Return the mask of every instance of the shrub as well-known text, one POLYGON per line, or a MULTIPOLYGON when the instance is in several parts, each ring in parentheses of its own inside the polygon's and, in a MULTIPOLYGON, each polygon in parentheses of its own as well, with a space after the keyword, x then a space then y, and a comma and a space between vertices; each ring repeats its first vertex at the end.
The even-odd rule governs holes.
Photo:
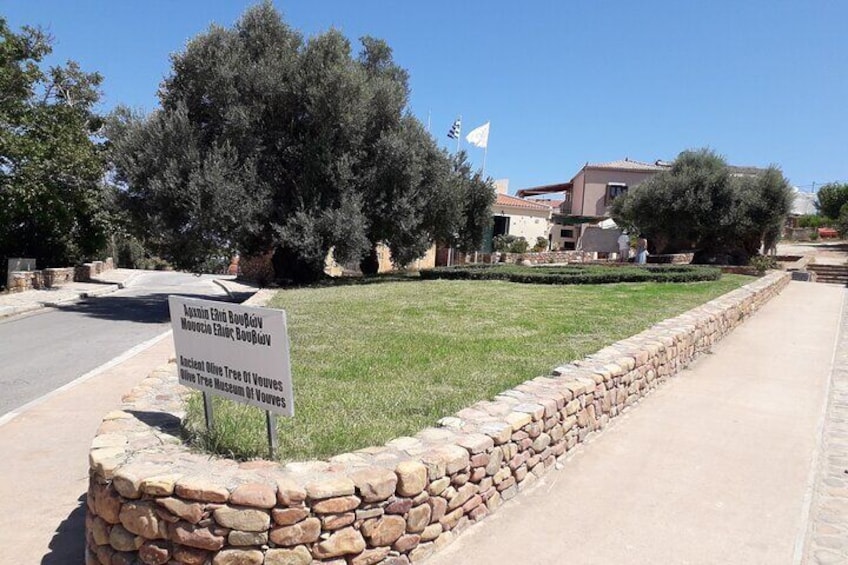
POLYGON ((765 255, 758 255, 750 258, 749 264, 757 270, 759 274, 764 274, 767 270, 780 268, 777 260, 773 257, 765 255))
POLYGON ((845 238, 848 234, 848 203, 845 203, 840 209, 839 215, 834 227, 836 228, 839 233, 840 237, 845 238))
POLYGON ((646 267, 624 266, 620 267, 590 266, 538 267, 523 267, 515 265, 473 265, 460 267, 443 267, 421 271, 420 275, 422 279, 483 280, 500 280, 520 283, 543 284, 605 284, 629 282, 689 282, 718 280, 721 276, 721 272, 718 268, 684 265, 669 265, 646 267))
POLYGON ((504 253, 524 253, 528 250, 529 245, 525 238, 512 235, 500 235, 493 238, 493 246, 496 251, 504 253))
POLYGON ((539 236, 537 239, 535 244, 532 249, 533 252, 543 252, 547 250, 548 246, 548 241, 546 238, 539 236))
POLYGON ((272 262, 272 252, 268 252, 262 255, 241 258, 240 263, 241 273, 240 278, 257 283, 260 287, 267 287, 270 283, 274 281, 274 270, 272 262))
POLYGON ((848 203, 848 183, 840 184, 842 183, 832 182, 821 187, 817 193, 817 207, 820 214, 832 218, 838 218, 844 205, 848 203))
POLYGON ((799 216, 797 221, 798 227, 805 228, 816 228, 824 226, 832 223, 830 219, 819 215, 811 214, 809 215, 805 215, 799 216))

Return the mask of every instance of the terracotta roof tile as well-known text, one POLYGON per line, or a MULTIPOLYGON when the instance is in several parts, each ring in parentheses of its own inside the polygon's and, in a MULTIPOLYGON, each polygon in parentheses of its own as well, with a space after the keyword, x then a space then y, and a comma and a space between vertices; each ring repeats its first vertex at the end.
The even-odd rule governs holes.
POLYGON ((507 206, 515 208, 520 208, 536 210, 550 210, 550 205, 535 203, 532 201, 504 194, 497 194, 496 205, 499 206, 507 206))

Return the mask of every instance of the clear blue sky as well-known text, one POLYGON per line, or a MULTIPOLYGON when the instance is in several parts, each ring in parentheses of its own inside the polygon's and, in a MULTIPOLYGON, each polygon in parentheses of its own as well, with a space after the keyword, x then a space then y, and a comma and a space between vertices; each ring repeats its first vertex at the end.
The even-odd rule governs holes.
MULTIPOLYGON (((354 41, 366 33, 389 41, 398 62, 411 72, 411 111, 425 123, 431 114, 433 134, 447 147, 455 146, 445 136, 456 115, 463 115, 463 137, 473 127, 492 121, 486 172, 496 178, 510 178, 510 193, 524 187, 568 181, 585 162, 603 162, 627 157, 639 160, 673 159, 682 149, 709 146, 736 165, 779 165, 792 183, 809 192, 813 182, 848 181, 848 2, 842 0, 626 0, 498 1, 276 0, 288 23, 309 36, 335 26, 354 41)), ((104 111, 122 103, 148 111, 157 107, 156 88, 170 69, 169 54, 181 50, 188 39, 206 30, 211 22, 230 26, 252 2, 244 0, 0 0, 0 12, 15 30, 24 24, 42 26, 56 38, 52 62, 77 59, 85 70, 103 73, 104 111)), ((482 149, 468 148, 474 163, 482 164, 482 149)))

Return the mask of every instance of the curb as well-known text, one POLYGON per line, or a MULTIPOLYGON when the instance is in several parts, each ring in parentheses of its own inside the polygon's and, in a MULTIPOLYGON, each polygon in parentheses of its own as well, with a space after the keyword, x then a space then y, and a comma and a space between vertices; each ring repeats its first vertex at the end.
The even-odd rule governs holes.
POLYGON ((229 298, 233 298, 233 296, 232 292, 228 289, 226 285, 222 283, 219 279, 213 279, 213 283, 218 286, 223 290, 224 290, 229 298))

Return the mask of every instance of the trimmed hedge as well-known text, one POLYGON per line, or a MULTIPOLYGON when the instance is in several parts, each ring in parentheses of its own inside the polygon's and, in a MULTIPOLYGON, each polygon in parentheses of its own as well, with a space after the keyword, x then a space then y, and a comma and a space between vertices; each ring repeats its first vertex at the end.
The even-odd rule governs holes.
POLYGON ((420 271, 421 279, 482 280, 501 280, 520 283, 543 284, 605 284, 631 282, 690 282, 718 280, 721 276, 721 270, 713 267, 682 265, 663 265, 643 267, 625 266, 575 265, 555 267, 528 267, 513 265, 469 265, 457 267, 442 267, 420 271))

